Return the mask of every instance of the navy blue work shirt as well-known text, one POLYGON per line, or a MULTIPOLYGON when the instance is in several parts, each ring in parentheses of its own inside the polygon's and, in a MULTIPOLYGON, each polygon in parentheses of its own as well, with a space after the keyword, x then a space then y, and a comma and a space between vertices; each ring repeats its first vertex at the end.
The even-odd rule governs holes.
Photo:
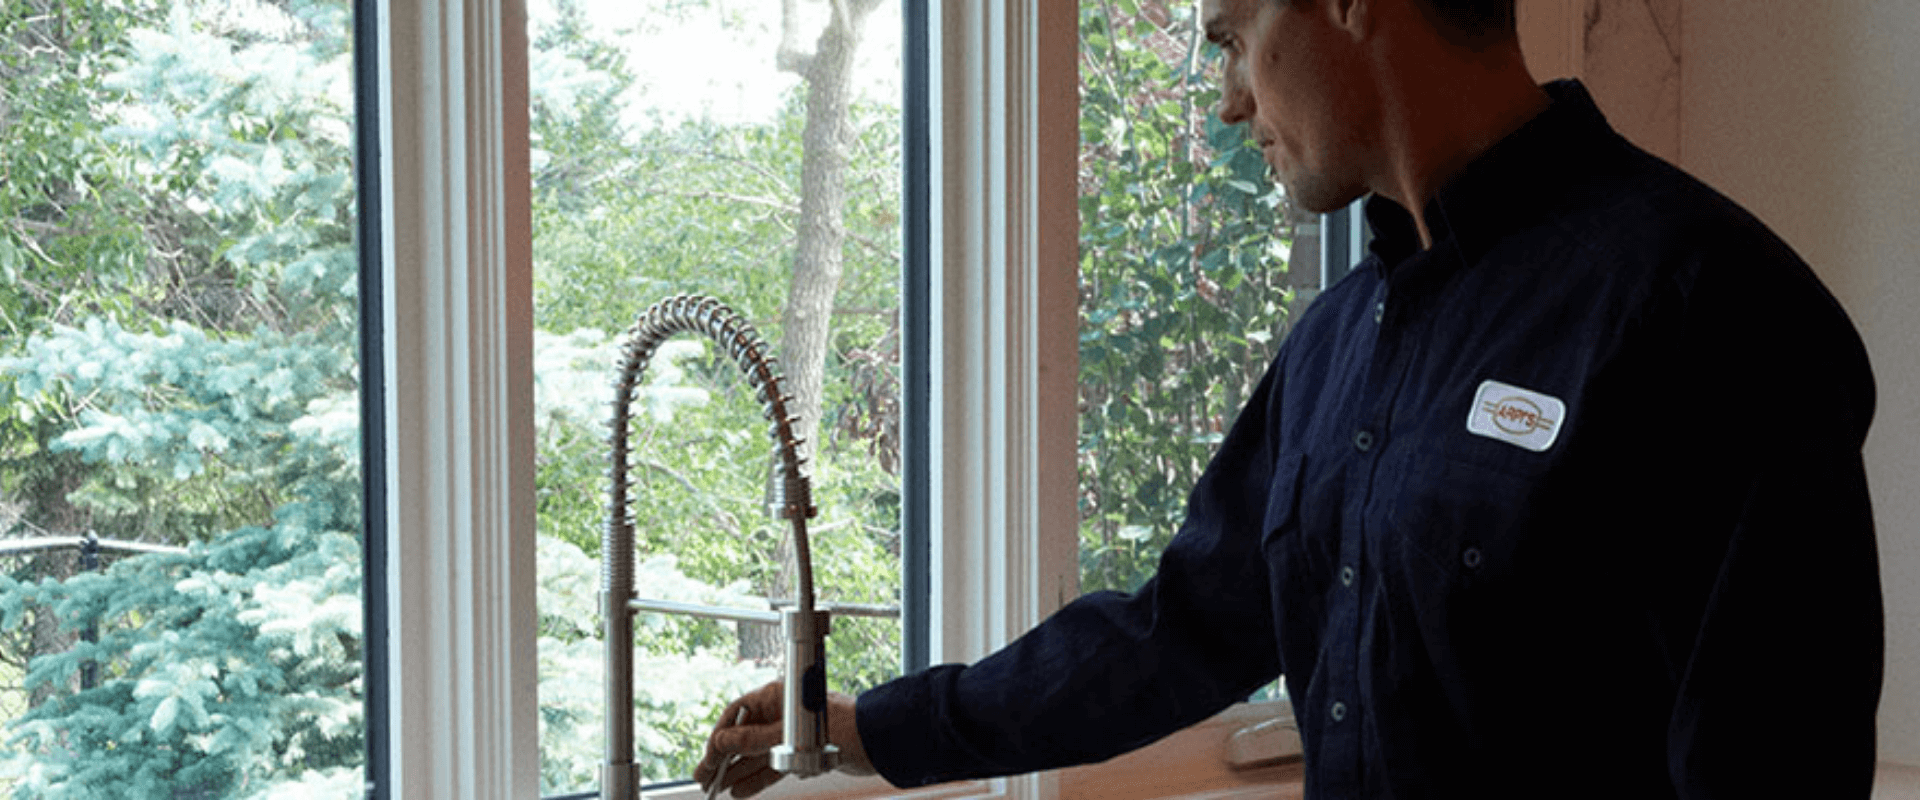
POLYGON ((1187 518, 1150 581, 1133 594, 1095 593, 1076 600, 1006 648, 970 666, 945 665, 877 687, 858 698, 858 726, 876 769, 899 787, 1105 760, 1212 715, 1283 673, 1304 743, 1308 798, 1867 798, 1875 760, 1874 725, 1882 672, 1882 610, 1873 526, 1860 451, 1875 401, 1866 351, 1840 307, 1792 250, 1736 204, 1616 135, 1577 82, 1549 84, 1552 106, 1471 164, 1423 210, 1435 245, 1422 250, 1408 212, 1377 196, 1367 206, 1376 235, 1368 260, 1303 313, 1192 494, 1187 518))

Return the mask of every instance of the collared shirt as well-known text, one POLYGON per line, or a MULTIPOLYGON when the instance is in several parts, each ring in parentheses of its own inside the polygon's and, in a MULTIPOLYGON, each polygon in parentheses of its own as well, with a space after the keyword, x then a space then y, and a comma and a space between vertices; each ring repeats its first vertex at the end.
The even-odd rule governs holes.
POLYGON ((1283 673, 1304 743, 1308 798, 1767 797, 1866 798, 1871 781, 1882 664, 1882 614, 1873 528, 1860 451, 1875 403, 1866 352, 1844 312, 1792 250, 1736 204, 1617 136, 1577 82, 1549 84, 1553 106, 1471 164, 1422 210, 1435 244, 1421 250, 1409 213, 1377 196, 1367 206, 1377 236, 1366 261, 1304 312, 1191 495, 1188 516, 1150 581, 1133 594, 1097 593, 1076 600, 1009 646, 971 666, 943 665, 866 692, 856 706, 863 741, 881 775, 902 786, 1100 761, 1205 718, 1283 673))

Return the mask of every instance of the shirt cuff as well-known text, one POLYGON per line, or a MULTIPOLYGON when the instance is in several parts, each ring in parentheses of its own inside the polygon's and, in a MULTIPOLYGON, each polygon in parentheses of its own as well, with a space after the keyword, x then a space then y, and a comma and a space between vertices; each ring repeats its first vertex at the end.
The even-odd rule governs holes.
POLYGON ((953 664, 896 679, 862 693, 856 700, 855 715, 861 742, 875 771, 896 788, 914 788, 950 779, 936 774, 940 767, 936 762, 940 749, 934 741, 936 722, 930 687, 935 673, 962 669, 953 664))

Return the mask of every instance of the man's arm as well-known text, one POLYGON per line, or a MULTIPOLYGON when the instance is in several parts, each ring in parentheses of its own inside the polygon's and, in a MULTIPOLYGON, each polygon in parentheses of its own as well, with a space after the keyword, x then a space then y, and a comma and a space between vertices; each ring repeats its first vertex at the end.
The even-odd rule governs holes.
POLYGON ((1132 595, 1103 591, 1079 598, 1006 647, 971 666, 945 665, 899 679, 861 695, 857 708, 859 728, 876 770, 896 786, 914 786, 960 779, 1015 774, 1102 760, 1152 742, 1242 699, 1279 673, 1271 589, 1262 540, 1276 464, 1267 420, 1278 410, 1269 405, 1279 369, 1275 366, 1261 382, 1189 498, 1188 518, 1163 554, 1156 575, 1132 595))
POLYGON ((1709 599, 1669 726, 1669 769, 1681 798, 1815 797, 1866 798, 1870 793, 1876 753, 1875 728, 1883 665, 1883 613, 1871 511, 1859 451, 1842 445, 1785 449, 1756 473, 1709 599))
POLYGON ((1680 685, 1669 725, 1668 767, 1679 796, 1688 800, 1737 797, 1868 798, 1876 756, 1875 730, 1884 659, 1884 618, 1872 511, 1861 452, 1875 409, 1875 388, 1866 350, 1837 302, 1781 241, 1765 235, 1722 238, 1684 300, 1690 323, 1679 336, 1696 384, 1691 396, 1718 399, 1713 451, 1700 463, 1737 480, 1733 511, 1680 685))

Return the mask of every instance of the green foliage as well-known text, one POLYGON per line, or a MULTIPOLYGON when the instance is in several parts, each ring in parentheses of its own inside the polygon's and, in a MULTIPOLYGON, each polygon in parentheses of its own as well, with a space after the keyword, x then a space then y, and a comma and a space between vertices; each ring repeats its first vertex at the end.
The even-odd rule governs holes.
POLYGON ((358 546, 352 535, 339 529, 338 513, 322 504, 288 504, 272 527, 241 529, 181 556, 151 555, 118 561, 108 571, 25 585, 0 577, 0 624, 17 625, 27 604, 51 605, 70 627, 97 629, 98 640, 34 660, 27 685, 66 688, 12 724, 19 798, 170 797, 184 791, 229 797, 250 786, 316 768, 339 768, 357 763, 364 745, 360 711, 358 546), (99 685, 73 690, 77 674, 87 662, 101 665, 99 685))
POLYGON ((42 256, 24 267, 19 292, 0 298, 12 335, 0 341, 0 498, 68 532, 191 546, 185 554, 129 557, 98 573, 0 579, 0 624, 12 631, 51 614, 71 638, 28 641, 26 680, 34 705, 6 727, 10 756, 0 770, 17 798, 290 796, 358 783, 364 746, 360 659, 359 452, 354 310, 346 4, 298 1, 274 6, 176 3, 167 11, 141 4, 34 3, 34 11, 70 15, 67 19, 8 14, 5 45, 54 55, 23 69, 36 79, 9 85, 8 101, 51 113, 28 124, 65 126, 10 151, 0 218, 16 245, 42 256))
POLYGON ((1292 294, 1284 282, 1292 233, 1281 190, 1269 181, 1265 164, 1242 126, 1225 126, 1212 113, 1220 94, 1205 72, 1218 56, 1197 34, 1192 4, 1147 0, 1105 0, 1080 4, 1082 54, 1080 311, 1081 417, 1080 439, 1082 588, 1131 590, 1152 573, 1157 556, 1183 517, 1185 496, 1261 372, 1285 326, 1292 294))
POLYGON ((219 327, 301 329, 336 337, 330 342, 346 346, 354 333, 351 299, 358 271, 353 252, 351 162, 351 63, 345 2, 291 2, 280 19, 244 27, 195 20, 187 5, 175 5, 160 28, 130 30, 131 57, 107 82, 135 98, 139 110, 110 132, 139 149, 156 193, 173 206, 169 229, 203 266, 188 272, 196 278, 162 304, 161 313, 219 327))
MULTIPOLYGON (((651 302, 676 294, 696 292, 720 297, 776 342, 790 274, 802 160, 803 95, 794 94, 772 122, 725 125, 699 119, 675 123, 638 134, 589 181, 568 181, 565 173, 543 171, 535 176, 535 195, 567 195, 569 202, 536 204, 534 215, 536 314, 542 329, 621 331, 651 302)), ((897 306, 899 263, 899 129, 898 110, 857 103, 852 110, 855 136, 846 226, 851 240, 836 308, 868 312, 838 315, 834 335, 843 341, 872 344, 892 329, 891 316, 871 312, 897 306)))
POLYGON ((38 318, 125 307, 130 281, 144 271, 147 247, 139 220, 144 208, 130 154, 103 134, 110 120, 103 110, 114 94, 104 86, 104 76, 123 41, 126 29, 153 13, 149 3, 90 0, 11 0, 0 13, 0 85, 7 87, 0 99, 0 161, 0 340, 23 336, 38 318))
POLYGON ((599 191, 634 174, 624 144, 626 132, 621 126, 622 98, 635 84, 625 68, 625 55, 608 39, 598 37, 577 0, 556 0, 552 22, 534 28, 529 67, 532 114, 530 120, 536 207, 550 212, 575 213, 584 210, 599 191))
POLYGON ((69 494, 72 504, 91 510, 95 530, 118 538, 199 541, 242 524, 264 520, 272 508, 294 494, 323 499, 357 515, 357 411, 350 352, 316 345, 311 335, 286 336, 263 330, 256 336, 216 340, 201 330, 175 320, 159 334, 129 332, 111 321, 93 318, 77 329, 60 326, 29 341, 21 357, 0 358, 0 367, 28 397, 69 398, 62 431, 45 445, 50 455, 77 452, 83 464, 100 466, 69 494), (230 491, 236 484, 257 487, 246 495, 230 491))

